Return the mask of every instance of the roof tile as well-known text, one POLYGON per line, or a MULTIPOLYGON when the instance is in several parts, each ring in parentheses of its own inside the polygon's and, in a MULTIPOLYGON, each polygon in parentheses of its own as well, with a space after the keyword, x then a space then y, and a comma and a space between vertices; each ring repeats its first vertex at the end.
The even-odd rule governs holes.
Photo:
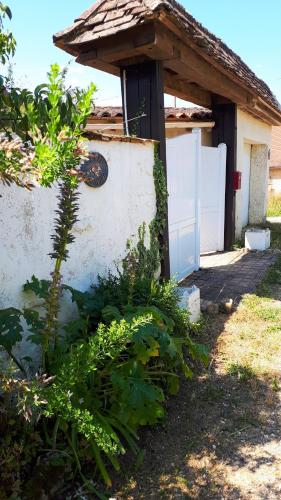
POLYGON ((144 22, 154 16, 158 16, 160 12, 164 12, 183 32, 192 43, 197 45, 201 51, 220 65, 231 75, 235 77, 274 108, 280 112, 281 108, 277 100, 265 82, 258 78, 250 68, 221 40, 211 33, 198 22, 175 0, 99 0, 97 3, 78 17, 79 23, 76 23, 69 28, 55 35, 54 41, 75 55, 79 53, 78 45, 92 42, 97 39, 106 37, 125 30, 144 22), (107 13, 107 18, 102 18, 102 13, 107 13), (120 17, 120 8, 122 13, 120 17))
POLYGON ((118 4, 118 1, 116 0, 110 0, 105 2, 103 6, 102 4, 99 10, 100 12, 113 10, 113 9, 117 8, 118 4))
POLYGON ((107 13, 105 21, 107 22, 113 20, 121 18, 125 16, 125 11, 121 9, 117 9, 119 10, 113 10, 107 13))
MULTIPOLYGON (((212 121, 212 112, 204 108, 182 108, 167 107, 165 110, 165 116, 166 120, 181 121, 212 121)), ((90 119, 100 119, 107 118, 110 120, 116 118, 123 118, 123 111, 122 107, 117 107, 109 106, 107 107, 96 107, 93 111, 91 115, 90 119)))
POLYGON ((92 26, 96 24, 102 23, 104 20, 107 14, 107 13, 105 10, 104 12, 98 13, 90 18, 84 25, 85 27, 92 26))

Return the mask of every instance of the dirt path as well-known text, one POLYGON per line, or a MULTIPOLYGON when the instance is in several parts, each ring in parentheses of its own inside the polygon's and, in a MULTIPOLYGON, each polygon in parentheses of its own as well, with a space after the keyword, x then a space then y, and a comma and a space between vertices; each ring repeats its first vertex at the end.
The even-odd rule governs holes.
POLYGON ((268 500, 281 498, 281 319, 281 260, 267 277, 261 290, 261 298, 254 294, 246 296, 235 313, 230 317, 222 314, 213 319, 208 318, 203 340, 213 348, 210 368, 192 382, 184 382, 179 395, 170 400, 165 425, 144 432, 143 441, 146 452, 143 464, 136 471, 128 459, 126 480, 122 479, 111 497, 118 499, 215 499, 268 500))

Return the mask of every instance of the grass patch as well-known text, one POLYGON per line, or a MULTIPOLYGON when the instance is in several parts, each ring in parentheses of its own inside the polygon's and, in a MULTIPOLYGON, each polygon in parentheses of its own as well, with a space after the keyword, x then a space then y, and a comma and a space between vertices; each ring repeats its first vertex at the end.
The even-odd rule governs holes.
POLYGON ((271 248, 273 248, 281 250, 281 224, 279 223, 273 223, 267 222, 266 227, 268 227, 271 231, 271 248))
MULTIPOLYGON (((275 264, 269 268, 266 274, 263 279, 262 283, 258 286, 257 291, 257 296, 263 297, 274 298, 274 295, 276 295, 276 287, 273 285, 281 285, 281 256, 279 256, 275 264)), ((280 233, 280 249, 281 247, 281 231, 280 233)), ((280 232, 281 230, 281 225, 277 225, 280 226, 280 232)))
POLYGON ((238 363, 233 363, 229 365, 228 370, 229 375, 237 377, 240 382, 246 382, 255 377, 255 373, 251 366, 245 366, 238 363))
POLYGON ((235 376, 241 381, 247 381, 253 376, 275 376, 280 370, 281 344, 281 311, 280 302, 273 299, 266 298, 255 295, 246 295, 235 314, 228 322, 226 333, 221 339, 220 358, 228 374, 235 376))
MULTIPOLYGON (((270 378, 272 381, 278 374, 280 377, 281 336, 281 255, 273 266, 269 268, 256 294, 245 295, 238 309, 228 322, 224 334, 220 340, 220 360, 227 373, 236 377, 241 381, 246 381, 254 376, 270 378)), ((281 248, 281 224, 272 224, 274 246, 281 248)))
POLYGON ((270 194, 269 197, 267 213, 268 218, 269 217, 276 217, 281 216, 281 194, 270 194))

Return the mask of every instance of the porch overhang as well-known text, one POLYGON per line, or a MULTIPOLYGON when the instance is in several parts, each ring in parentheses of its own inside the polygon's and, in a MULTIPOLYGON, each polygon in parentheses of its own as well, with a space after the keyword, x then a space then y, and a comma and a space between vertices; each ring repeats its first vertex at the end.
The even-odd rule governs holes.
MULTIPOLYGON (((79 17, 73 26, 54 36, 55 45, 75 56, 78 63, 88 66, 119 76, 122 68, 152 60, 161 61, 164 69, 164 92, 207 108, 217 104, 233 103, 257 118, 271 125, 281 125, 281 107, 266 84, 251 71, 246 64, 223 43, 199 24, 174 0, 150 0, 129 2, 122 0, 98 1, 93 7, 79 17), (122 13, 126 14, 125 8, 130 9, 130 5, 140 4, 141 15, 135 19, 132 13, 122 25, 121 20, 111 28, 102 28, 109 23, 103 21, 96 33, 97 22, 110 13, 112 19, 120 17, 122 13)), ((136 5, 131 12, 138 10, 136 5)))

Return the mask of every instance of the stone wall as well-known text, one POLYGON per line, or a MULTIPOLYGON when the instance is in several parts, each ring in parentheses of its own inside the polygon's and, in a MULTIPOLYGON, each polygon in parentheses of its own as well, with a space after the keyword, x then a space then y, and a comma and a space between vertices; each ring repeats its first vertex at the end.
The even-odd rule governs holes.
MULTIPOLYGON (((139 226, 144 222, 148 225, 155 216, 156 206, 153 174, 154 154, 154 145, 152 141, 139 140, 122 142, 114 140, 104 141, 91 141, 88 149, 101 153, 108 162, 109 174, 107 182, 101 188, 91 188, 82 182, 80 188, 80 200, 79 221, 75 227, 74 233, 76 240, 70 247, 70 258, 63 266, 62 272, 64 282, 83 291, 89 288, 97 279, 98 274, 104 275, 110 270, 114 272, 126 254, 126 244, 129 239, 136 241, 139 226)), ((48 279, 53 265, 49 256, 52 247, 50 238, 53 228, 57 191, 56 187, 49 189, 37 187, 31 192, 15 186, 9 187, 0 185, 0 223, 1 227, 0 240, 0 308, 34 306, 34 298, 28 296, 22 292, 22 285, 34 275, 42 279, 48 279)))

